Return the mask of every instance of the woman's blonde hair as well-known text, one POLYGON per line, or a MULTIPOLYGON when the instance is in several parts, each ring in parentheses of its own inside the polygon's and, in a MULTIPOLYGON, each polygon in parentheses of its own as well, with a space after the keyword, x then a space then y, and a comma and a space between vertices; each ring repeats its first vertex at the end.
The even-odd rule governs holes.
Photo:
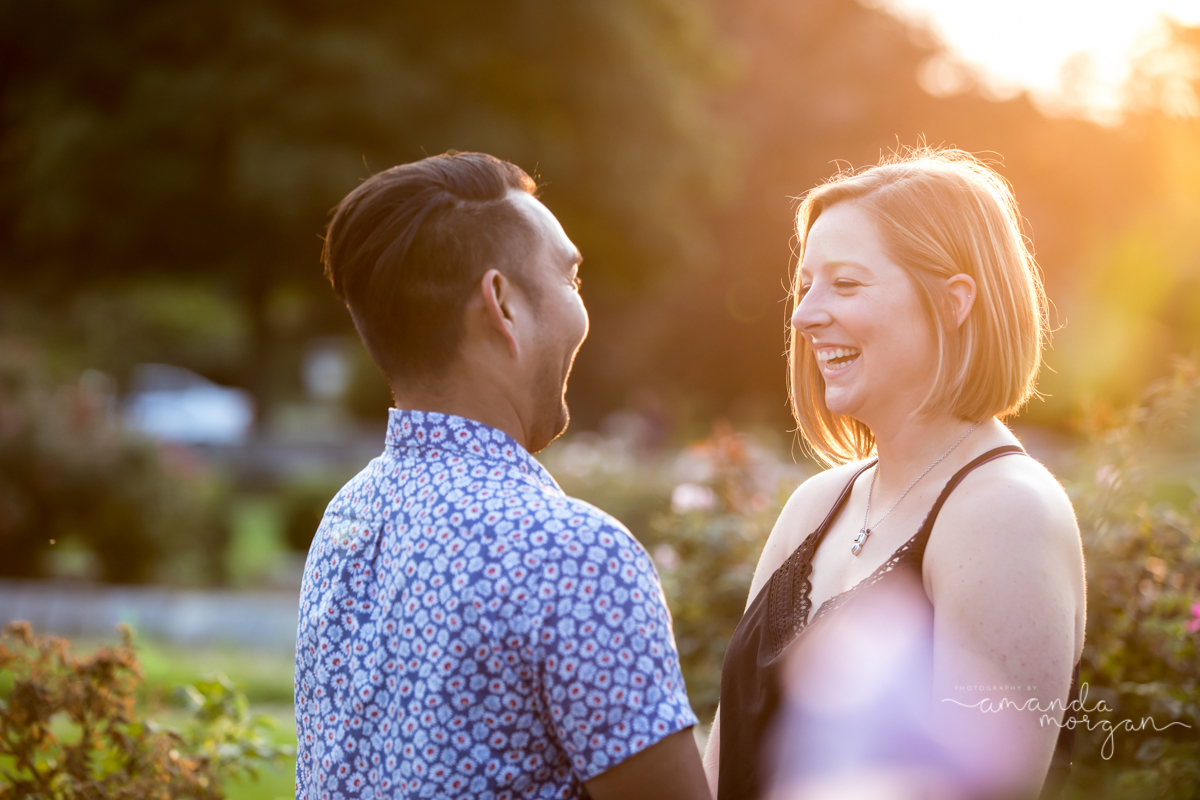
MULTIPOLYGON (((1013 414, 1036 392, 1034 387, 1047 334, 1046 299, 1039 271, 1023 233, 1012 189, 1001 176, 974 156, 960 150, 919 148, 888 156, 877 166, 838 175, 804 195, 797 215, 798 259, 792 294, 793 312, 800 283, 799 267, 812 225, 824 210, 839 202, 855 202, 873 217, 890 256, 910 274, 938 341, 937 369, 918 414, 931 416, 950 414, 969 421, 1013 414), (943 282, 959 272, 973 277, 978 291, 972 309, 961 326, 956 325, 943 282)), ((789 393, 793 412, 806 445, 819 457, 832 464, 868 457, 874 448, 874 435, 865 424, 848 416, 831 413, 824 401, 824 381, 811 346, 789 325, 789 393)))

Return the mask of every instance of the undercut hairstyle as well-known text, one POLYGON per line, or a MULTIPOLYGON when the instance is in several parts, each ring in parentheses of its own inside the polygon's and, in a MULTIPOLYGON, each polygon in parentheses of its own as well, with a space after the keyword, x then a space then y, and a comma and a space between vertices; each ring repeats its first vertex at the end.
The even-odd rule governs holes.
POLYGON ((436 376, 456 358, 465 332, 466 303, 484 273, 493 267, 502 271, 536 305, 539 299, 538 286, 525 267, 540 237, 521 210, 507 197, 510 189, 534 195, 538 186, 520 167, 486 154, 450 152, 388 169, 368 178, 337 205, 328 228, 322 256, 325 273, 339 299, 345 303, 366 349, 388 379, 419 382, 436 376))
MULTIPOLYGON (((936 337, 939 360, 918 413, 927 416, 947 414, 969 421, 1012 415, 1036 392, 1035 385, 1048 332, 1045 294, 1040 272, 1021 229, 1016 201, 1006 180, 977 158, 961 150, 920 148, 889 156, 880 165, 857 172, 842 173, 808 192, 800 204, 797 223, 798 259, 792 294, 792 311, 799 302, 800 266, 809 232, 822 211, 838 203, 854 202, 873 218, 889 255, 910 276, 936 337), (977 287, 972 308, 962 325, 957 325, 944 280, 962 272, 972 277, 977 287)), ((833 414, 825 404, 825 382, 813 351, 805 338, 789 325, 789 397, 801 435, 813 453, 831 465, 869 457, 876 443, 869 427, 849 416, 833 414)))

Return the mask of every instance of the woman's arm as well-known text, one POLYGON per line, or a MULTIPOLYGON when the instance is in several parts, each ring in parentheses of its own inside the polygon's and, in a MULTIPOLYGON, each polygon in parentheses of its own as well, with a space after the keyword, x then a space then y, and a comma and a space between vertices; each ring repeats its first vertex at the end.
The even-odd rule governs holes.
POLYGON ((1049 716, 1061 721, 1075 662, 1081 647, 1085 596, 1082 548, 1074 514, 1064 491, 1047 471, 1031 459, 1008 457, 974 471, 952 495, 939 516, 925 554, 925 570, 934 607, 934 699, 939 732, 955 732, 951 738, 995 762, 998 779, 1018 794, 1035 796, 1047 772, 1059 732, 1057 724, 1041 724, 1042 714, 1032 708, 1059 702, 1049 716))
POLYGON ((720 710, 718 705, 712 725, 703 759, 703 764, 711 796, 716 799, 718 792, 720 738, 719 734, 720 710))

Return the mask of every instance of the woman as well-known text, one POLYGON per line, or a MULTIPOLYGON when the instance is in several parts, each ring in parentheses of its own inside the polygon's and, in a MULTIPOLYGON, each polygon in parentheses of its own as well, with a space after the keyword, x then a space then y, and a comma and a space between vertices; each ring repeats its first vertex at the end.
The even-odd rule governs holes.
MULTIPOLYGON (((747 609, 725 655, 721 700, 705 759, 711 788, 719 800, 757 797, 765 788, 761 770, 764 733, 780 700, 777 672, 784 651, 814 623, 871 586, 906 573, 919 579, 932 617, 933 695, 968 707, 980 695, 971 689, 1001 685, 1012 703, 1075 700, 1085 624, 1085 590, 1081 541, 1070 501, 1054 477, 1024 451, 999 418, 1013 413, 1033 394, 1045 332, 1045 299, 1035 263, 1021 234, 1015 201, 1002 177, 963 151, 922 150, 899 155, 861 173, 840 175, 806 194, 798 213, 799 268, 795 277, 790 334, 790 392, 793 411, 807 445, 833 467, 801 484, 784 508, 759 560, 747 609)), ((1019 726, 1025 766, 1018 785, 1005 788, 1025 797, 1056 793, 1069 767, 1073 732, 1038 723, 1038 713, 1009 710, 1006 724, 1019 726)))

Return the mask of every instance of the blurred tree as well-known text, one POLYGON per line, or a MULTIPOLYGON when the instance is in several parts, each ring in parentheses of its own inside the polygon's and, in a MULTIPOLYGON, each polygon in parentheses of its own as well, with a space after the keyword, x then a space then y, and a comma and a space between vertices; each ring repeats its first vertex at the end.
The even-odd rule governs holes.
POLYGON ((1164 17, 1164 24, 1156 41, 1136 56, 1132 65, 1132 75, 1127 88, 1126 105, 1136 113, 1165 116, 1177 119, 1200 116, 1200 26, 1191 27, 1164 17))
POLYGON ((587 254, 600 305, 679 259, 679 240, 687 240, 689 208, 709 190, 709 161, 701 156, 711 137, 699 97, 716 49, 706 34, 703 15, 679 0, 581 2, 325 3, 135 2, 118 8, 66 0, 4 4, 0 11, 0 254, 6 286, 36 292, 51 313, 80 290, 154 276, 200 276, 223 285, 241 302, 252 334, 237 377, 266 400, 281 377, 272 371, 277 329, 289 327, 299 335, 348 325, 320 280, 319 237, 328 209, 370 172, 450 148, 491 151, 549 179, 545 197, 587 254), (296 292, 304 324, 279 324, 279 316, 296 318, 296 292))
MULTIPOLYGON (((544 198, 586 255, 584 292, 594 324, 572 381, 572 409, 584 428, 640 396, 708 418, 720 412, 786 426, 782 352, 794 198, 839 168, 871 164, 887 149, 924 140, 994 155, 1014 186, 1057 309, 1078 319, 1088 298, 1087 276, 1136 208, 1150 208, 1175 162, 1160 155, 1173 144, 1136 119, 1113 129, 1080 119, 1047 117, 1024 95, 998 102, 929 35, 859 0, 634 0, 397 2, 136 2, 110 7, 69 0, 0 5, 0 264, 5 288, 36 299, 34 318, 90 314, 121 319, 100 337, 117 363, 158 347, 156 356, 256 390, 262 407, 298 386, 294 367, 306 337, 349 330, 349 321, 322 283, 317 258, 327 211, 366 174, 448 148, 485 150, 514 161, 546 181, 544 198), (212 308, 234 309, 215 348, 196 347, 187 331, 161 336, 162 320, 108 294, 150 280, 206 295, 212 308)), ((1177 68, 1195 53, 1194 33, 1178 27, 1171 47, 1139 79, 1140 95, 1153 110, 1194 96, 1195 74, 1177 68)), ((1068 347, 1048 353, 1050 403, 1033 405, 1030 417, 1060 423, 1071 409, 1078 352, 1068 347)), ((1194 153, 1195 133, 1182 122, 1172 128, 1183 152, 1194 153)), ((68 348, 77 346, 79 325, 52 330, 68 348)))
POLYGON ((185 452, 155 447, 153 443, 124 434, 114 426, 110 379, 92 370, 73 381, 56 381, 46 367, 43 353, 8 336, 0 340, 0 553, 0 577, 75 577, 129 583, 163 580, 190 583, 218 583, 224 580, 223 552, 228 539, 223 487, 185 452))
MULTIPOLYGON (((637 353, 647 381, 707 399, 711 411, 768 419, 779 427, 790 425, 785 392, 784 330, 791 310, 787 297, 793 258, 795 198, 841 169, 869 166, 890 149, 925 142, 959 147, 989 157, 1014 187, 1054 302, 1073 292, 1095 242, 1151 191, 1144 141, 1128 132, 1077 119, 1046 117, 1025 94, 998 102, 965 70, 951 92, 930 84, 928 69, 950 58, 930 33, 912 28, 875 5, 848 0, 748 0, 720 4, 719 29, 737 55, 737 78, 718 97, 718 117, 731 125, 739 161, 721 204, 709 217, 709 241, 716 253, 709 268, 694 271, 657 304, 646 307, 642 336, 654 344, 637 353)), ((1041 418, 1061 422, 1067 409, 1065 402, 1041 418)), ((1031 415, 1046 411, 1035 402, 1031 415)))
POLYGON ((1169 372, 1169 365, 1176 354, 1200 355, 1200 28, 1167 23, 1159 40, 1135 58, 1123 135, 1138 144, 1141 171, 1137 179, 1148 188, 1131 196, 1118 186, 1107 201, 1120 211, 1089 246, 1080 248, 1081 273, 1063 307, 1071 322, 1059 336, 1060 356, 1052 380, 1061 394, 1090 396, 1117 403, 1133 402, 1139 387, 1169 372))

